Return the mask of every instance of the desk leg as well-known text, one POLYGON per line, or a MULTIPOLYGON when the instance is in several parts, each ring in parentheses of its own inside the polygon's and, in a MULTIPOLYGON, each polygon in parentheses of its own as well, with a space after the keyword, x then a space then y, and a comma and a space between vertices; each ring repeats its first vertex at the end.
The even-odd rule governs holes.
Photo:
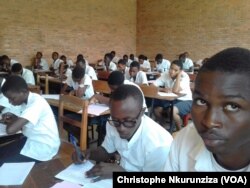
POLYGON ((175 123, 174 125, 173 118, 173 110, 174 104, 173 106, 173 101, 170 101, 170 127, 169 131, 172 135, 172 133, 174 129, 175 123))

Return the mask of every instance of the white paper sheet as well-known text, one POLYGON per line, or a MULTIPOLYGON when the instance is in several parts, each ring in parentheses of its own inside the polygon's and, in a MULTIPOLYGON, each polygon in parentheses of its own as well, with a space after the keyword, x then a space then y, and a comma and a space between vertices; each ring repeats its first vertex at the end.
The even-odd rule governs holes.
POLYGON ((158 95, 163 96, 164 96, 168 97, 166 96, 171 97, 175 97, 179 96, 174 93, 158 92, 158 95))
POLYGON ((60 95, 58 94, 43 94, 45 95, 41 95, 46 99, 54 99, 59 100, 60 99, 60 95))
POLYGON ((22 185, 24 181, 30 172, 33 167, 35 163, 36 162, 22 162, 20 163, 5 163, 1 166, 0 171, 0 185, 22 185))
POLYGON ((55 176, 56 178, 64 180, 70 182, 78 184, 93 188, 95 187, 97 188, 101 187, 100 188, 106 187, 104 188, 112 188, 112 179, 103 180, 93 183, 91 182, 91 178, 86 178, 85 176, 85 172, 92 168, 95 165, 89 161, 87 161, 82 164, 77 164, 79 165, 73 164, 72 164, 55 176))
MULTIPOLYGON (((89 104, 88 109, 88 114, 92 114, 93 115, 98 116, 104 112, 108 110, 109 110, 109 106, 108 106, 104 104, 89 104)), ((82 110, 81 110, 77 113, 82 113, 82 110)))

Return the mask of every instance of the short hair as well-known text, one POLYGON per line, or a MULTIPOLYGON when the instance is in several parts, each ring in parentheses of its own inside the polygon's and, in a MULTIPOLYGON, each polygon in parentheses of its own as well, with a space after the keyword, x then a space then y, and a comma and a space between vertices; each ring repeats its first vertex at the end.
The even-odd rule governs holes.
POLYGON ((174 59, 171 63, 171 65, 174 64, 180 67, 180 70, 183 70, 183 64, 181 60, 179 59, 175 60, 174 59))
POLYGON ((84 56, 82 54, 78 54, 77 57, 77 61, 85 59, 84 58, 84 56))
POLYGON ((85 68, 78 66, 77 66, 73 69, 72 74, 72 78, 79 79, 83 78, 85 74, 85 68))
POLYGON ((11 72, 16 73, 22 71, 23 68, 21 64, 20 63, 16 63, 12 65, 11 68, 11 72))
POLYGON ((140 70, 140 63, 136 61, 134 61, 130 64, 130 68, 135 67, 139 68, 137 69, 140 70))
POLYGON ((123 59, 119 59, 118 63, 116 64, 119 64, 126 65, 126 61, 123 59))
POLYGON ((130 97, 132 97, 137 103, 139 107, 142 107, 143 105, 143 96, 141 91, 136 87, 137 86, 124 84, 120 86, 111 94, 110 101, 115 101, 124 100, 130 97))
POLYGON ((125 79, 123 73, 119 71, 115 71, 111 72, 111 73, 108 78, 108 84, 111 85, 119 86, 123 84, 125 79))
POLYGON ((9 91, 16 93, 18 93, 24 91, 28 91, 28 86, 25 80, 21 77, 17 75, 12 75, 8 77, 4 83, 1 89, 1 90, 4 94, 9 91))
POLYGON ((138 60, 139 59, 145 60, 145 56, 141 54, 141 55, 138 56, 138 60))
POLYGON ((200 72, 215 71, 233 73, 246 73, 250 76, 250 50, 243 48, 238 47, 234 47, 232 48, 228 48, 221 51, 209 58, 208 59, 201 67, 198 72, 198 75, 200 72))
POLYGON ((155 58, 156 61, 162 59, 163 59, 163 55, 161 54, 157 54, 155 58))

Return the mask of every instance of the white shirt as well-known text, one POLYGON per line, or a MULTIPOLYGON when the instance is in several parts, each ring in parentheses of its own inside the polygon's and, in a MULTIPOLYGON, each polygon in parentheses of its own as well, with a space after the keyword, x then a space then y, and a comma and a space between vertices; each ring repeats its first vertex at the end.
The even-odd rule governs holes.
POLYGON ((64 62, 62 60, 58 58, 59 59, 57 59, 53 62, 52 66, 55 71, 56 74, 59 75, 59 69, 60 63, 64 62))
POLYGON ((191 59, 187 58, 186 58, 185 62, 183 64, 183 70, 185 70, 185 71, 189 69, 194 66, 193 61, 191 59))
POLYGON ((22 77, 26 82, 28 84, 35 85, 35 81, 33 72, 31 70, 24 68, 23 67, 22 77))
POLYGON ((129 80, 132 82, 136 83, 137 84, 144 84, 148 85, 148 81, 147 78, 146 73, 142 71, 138 71, 137 76, 136 74, 136 79, 134 80, 131 76, 129 80))
POLYGON ((81 80, 81 84, 77 84, 79 83, 73 81, 72 76, 67 78, 65 82, 68 86, 73 87, 74 90, 76 90, 80 87, 88 86, 87 87, 85 91, 85 93, 82 98, 85 99, 89 99, 94 95, 94 91, 91 78, 90 79, 89 75, 85 74, 84 78, 81 80))
POLYGON ((90 66, 86 64, 85 74, 89 75, 92 80, 98 80, 97 77, 96 73, 93 67, 90 66))
POLYGON ((120 165, 127 171, 162 171, 168 155, 170 148, 171 143, 173 139, 171 135, 162 127, 147 116, 143 114, 141 123, 139 127, 134 134, 130 141, 125 139, 121 139, 115 127, 111 126, 107 121, 106 127, 107 131, 102 147, 104 147, 108 153, 112 153, 116 151, 120 154, 121 158, 120 165))
POLYGON ((23 134, 27 137, 27 141, 21 151, 21 154, 41 161, 46 161, 52 159, 52 157, 56 155, 59 149, 60 144, 60 140, 57 125, 51 108, 45 99, 41 96, 35 93, 29 93, 27 104, 21 104, 21 112, 20 117, 25 119, 29 121, 22 129, 23 134))
POLYGON ((10 59, 10 64, 11 66, 16 63, 18 63, 20 62, 14 59, 10 59))
POLYGON ((156 64, 156 68, 158 72, 163 73, 164 72, 168 72, 171 64, 169 60, 163 59, 162 58, 162 62, 160 64, 156 64))
MULTIPOLYGON (((187 73, 183 71, 182 72, 180 83, 181 91, 179 92, 185 94, 184 96, 177 98, 180 100, 192 100, 192 92, 190 88, 190 79, 187 73)), ((161 86, 165 87, 166 88, 171 88, 173 87, 176 80, 176 79, 174 80, 170 77, 169 72, 163 72, 160 77, 157 79, 156 80, 153 84, 158 87, 161 86)))
POLYGON ((49 66, 47 62, 44 58, 41 58, 40 63, 41 68, 42 66, 42 70, 49 70, 49 66))
MULTIPOLYGON (((213 156, 211 152, 207 150, 205 146, 203 141, 197 132, 193 124, 190 124, 177 133, 176 137, 172 143, 171 149, 166 163, 163 171, 225 171, 225 172, 230 170, 225 169, 217 163, 213 156)), ((237 171, 250 171, 250 166, 246 167, 237 171)))
POLYGON ((140 65, 141 68, 148 69, 147 71, 149 71, 147 72, 151 71, 151 65, 149 61, 148 60, 144 60, 143 62, 144 63, 140 65))
POLYGON ((109 65, 109 70, 106 69, 105 62, 104 65, 104 70, 109 71, 113 71, 117 70, 117 65, 113 62, 111 61, 109 65))

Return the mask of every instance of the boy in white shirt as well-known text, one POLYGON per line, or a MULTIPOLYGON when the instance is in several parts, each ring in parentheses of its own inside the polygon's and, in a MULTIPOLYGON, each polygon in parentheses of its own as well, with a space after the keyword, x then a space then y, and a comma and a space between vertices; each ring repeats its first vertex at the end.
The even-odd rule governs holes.
POLYGON ((9 112, 2 115, 2 120, 7 126, 6 130, 7 134, 14 134, 21 130, 24 136, 19 140, 12 142, 0 147, 0 164, 7 162, 13 162, 46 161, 52 159, 57 153, 59 149, 60 144, 60 140, 57 125, 53 113, 49 105, 45 99, 41 96, 35 93, 31 93, 28 88, 28 86, 23 78, 16 75, 14 75, 7 78, 4 84, 1 89, 3 93, 8 99, 11 104, 15 106, 21 106, 20 114, 21 115, 17 116, 9 112))
POLYGON ((250 50, 242 48, 228 48, 218 53, 211 57, 203 64, 198 73, 195 83, 192 108, 192 117, 194 124, 189 125, 180 131, 176 136, 171 148, 165 167, 166 171, 197 171, 202 172, 206 171, 219 172, 234 172, 234 173, 246 171, 250 173, 250 141, 249 137, 250 133, 250 94, 249 90, 250 86, 250 50))

